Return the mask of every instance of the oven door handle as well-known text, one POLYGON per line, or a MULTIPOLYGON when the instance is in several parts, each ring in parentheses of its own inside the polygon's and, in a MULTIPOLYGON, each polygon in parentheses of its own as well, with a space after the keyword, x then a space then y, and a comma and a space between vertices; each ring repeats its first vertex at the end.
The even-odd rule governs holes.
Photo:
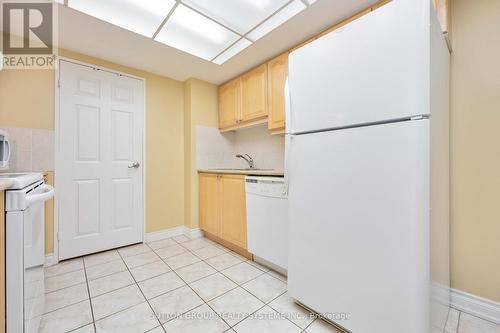
POLYGON ((43 192, 29 195, 26 198, 26 202, 27 206, 31 206, 31 205, 51 199, 54 195, 55 189, 51 185, 46 184, 42 185, 41 185, 39 189, 43 192))

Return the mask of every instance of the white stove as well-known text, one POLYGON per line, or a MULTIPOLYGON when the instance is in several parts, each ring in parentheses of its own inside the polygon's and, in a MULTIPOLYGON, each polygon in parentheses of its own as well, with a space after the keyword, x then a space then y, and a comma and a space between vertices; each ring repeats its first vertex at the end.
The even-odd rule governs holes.
POLYGON ((45 184, 42 173, 18 173, 14 174, 0 174, 0 179, 10 179, 14 184, 6 190, 5 199, 6 233, 6 268, 7 332, 34 333, 38 331, 40 321, 44 308, 44 244, 44 202, 54 196, 54 187, 45 184))
POLYGON ((16 190, 25 188, 25 187, 43 179, 43 175, 40 173, 0 173, 0 179, 9 179, 13 181, 13 185, 7 190, 16 190))

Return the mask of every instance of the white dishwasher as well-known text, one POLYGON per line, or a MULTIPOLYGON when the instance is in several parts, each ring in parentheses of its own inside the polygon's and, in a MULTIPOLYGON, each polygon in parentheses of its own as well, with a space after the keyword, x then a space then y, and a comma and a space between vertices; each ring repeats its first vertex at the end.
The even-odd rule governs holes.
POLYGON ((254 255, 255 259, 283 273, 287 270, 288 235, 287 218, 287 197, 285 189, 283 177, 247 176, 246 181, 247 232, 247 241, 248 251, 254 255))

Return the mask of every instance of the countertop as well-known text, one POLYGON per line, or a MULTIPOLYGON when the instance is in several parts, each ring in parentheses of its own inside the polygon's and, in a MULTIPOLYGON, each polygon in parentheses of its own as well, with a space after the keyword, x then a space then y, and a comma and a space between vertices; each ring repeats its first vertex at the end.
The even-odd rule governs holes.
POLYGON ((284 172, 283 171, 275 170, 265 170, 261 169, 261 170, 257 169, 253 170, 249 169, 201 169, 197 171, 199 172, 197 173, 203 173, 226 174, 235 174, 244 175, 267 176, 284 176, 284 172))
POLYGON ((0 191, 2 191, 9 188, 13 185, 13 180, 11 179, 0 179, 0 191))

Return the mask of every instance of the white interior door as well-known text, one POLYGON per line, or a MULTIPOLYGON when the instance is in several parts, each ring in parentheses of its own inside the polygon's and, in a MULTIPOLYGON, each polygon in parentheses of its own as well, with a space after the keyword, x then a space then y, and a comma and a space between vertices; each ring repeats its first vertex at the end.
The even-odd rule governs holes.
POLYGON ((58 140, 56 172, 59 203, 59 256, 60 260, 143 241, 143 156, 144 82, 141 80, 61 60, 60 71, 60 106, 58 124, 58 140))

